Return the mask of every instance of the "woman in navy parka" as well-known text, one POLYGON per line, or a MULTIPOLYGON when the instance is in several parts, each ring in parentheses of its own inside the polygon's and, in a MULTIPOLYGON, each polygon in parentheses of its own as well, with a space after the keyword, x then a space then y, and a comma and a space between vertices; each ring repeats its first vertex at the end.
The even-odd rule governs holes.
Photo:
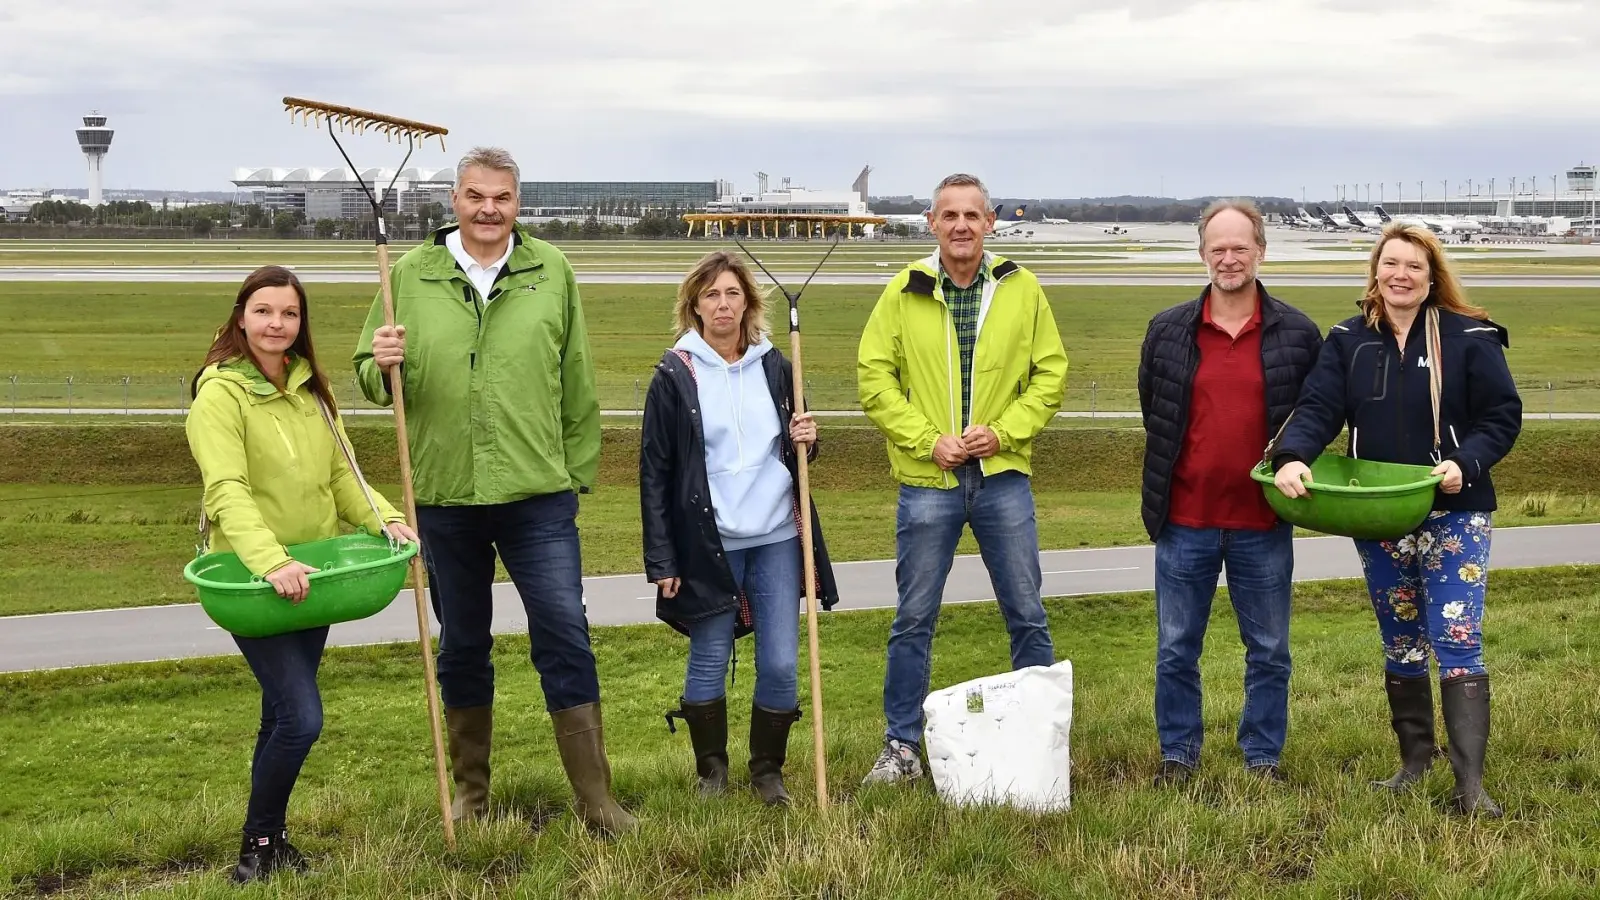
POLYGON ((1456 781, 1453 806, 1460 812, 1499 816, 1500 808, 1481 786, 1489 728, 1489 680, 1483 658, 1481 632, 1495 496, 1490 469, 1510 451, 1521 429, 1522 405, 1504 357, 1508 333, 1467 300, 1438 239, 1424 227, 1396 223, 1385 228, 1371 256, 1361 314, 1333 326, 1303 387, 1297 407, 1271 452, 1277 488, 1290 498, 1304 495, 1309 465, 1346 425, 1350 431, 1348 456, 1385 462, 1428 465, 1441 477, 1432 513, 1415 531, 1393 540, 1356 540, 1384 645, 1387 693, 1402 760, 1400 771, 1378 785, 1398 792, 1420 779, 1430 766, 1435 744, 1428 657, 1432 653, 1438 665, 1449 757, 1456 781), (1439 395, 1436 420, 1433 391, 1439 395))

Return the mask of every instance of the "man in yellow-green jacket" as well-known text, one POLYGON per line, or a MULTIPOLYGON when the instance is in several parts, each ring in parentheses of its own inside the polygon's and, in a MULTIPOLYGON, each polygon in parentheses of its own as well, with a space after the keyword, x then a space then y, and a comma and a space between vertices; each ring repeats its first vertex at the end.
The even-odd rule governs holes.
POLYGON ((403 377, 420 529, 434 612, 441 625, 438 677, 446 710, 457 819, 475 819, 488 812, 494 676, 490 657, 493 577, 497 552, 520 595, 527 617, 531 650, 579 816, 592 828, 612 833, 633 828, 635 820, 614 801, 603 739, 599 688, 583 602, 577 495, 589 491, 597 475, 600 447, 599 410, 582 309, 572 267, 559 251, 516 227, 520 176, 512 156, 497 148, 476 148, 459 162, 452 202, 459 224, 441 228, 392 267, 396 326, 384 326, 381 299, 375 300, 355 356, 356 373, 368 399, 388 405, 394 377, 403 377))
POLYGON ((1049 303, 1033 273, 983 249, 984 238, 996 221, 986 188, 971 174, 946 177, 936 188, 928 218, 940 251, 905 268, 883 291, 862 335, 858 358, 859 395, 864 412, 886 436, 892 471, 901 485, 897 513, 897 611, 888 640, 884 703, 887 726, 884 746, 865 783, 893 783, 921 778, 922 705, 929 688, 931 645, 945 585, 962 531, 971 524, 1010 634, 1012 668, 1054 664, 1053 647, 1041 598, 1037 532, 1030 480, 1032 441, 1061 407, 1068 363, 1049 303))

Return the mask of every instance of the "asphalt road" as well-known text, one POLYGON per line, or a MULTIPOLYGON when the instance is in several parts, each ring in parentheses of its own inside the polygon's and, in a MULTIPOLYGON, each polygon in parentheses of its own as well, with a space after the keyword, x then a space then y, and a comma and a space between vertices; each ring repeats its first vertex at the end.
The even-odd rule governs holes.
MULTIPOLYGON (((0 618, 0 672, 8 672, 219 655, 237 652, 230 636, 212 624, 197 604, 0 618)), ((1050 551, 1041 554, 1045 593, 1051 597, 1152 590, 1153 586, 1153 548, 1148 545, 1122 548, 1050 551)), ((1496 569, 1600 563, 1600 524, 1505 528, 1495 532, 1491 562, 1496 569)), ((592 625, 654 623, 654 592, 641 574, 585 578, 586 601, 592 625)), ((891 607, 895 604, 894 561, 867 561, 836 564, 841 600, 836 610, 891 607)), ((329 643, 346 646, 416 640, 417 628, 412 594, 406 590, 383 612, 368 619, 334 626, 329 643)), ((1349 539, 1321 537, 1296 540, 1296 581, 1359 577, 1362 571, 1349 539)), ((945 603, 993 601, 993 590, 979 557, 965 556, 956 559, 945 593, 945 603)), ((513 586, 501 584, 495 587, 495 633, 526 632, 526 617, 513 586)))

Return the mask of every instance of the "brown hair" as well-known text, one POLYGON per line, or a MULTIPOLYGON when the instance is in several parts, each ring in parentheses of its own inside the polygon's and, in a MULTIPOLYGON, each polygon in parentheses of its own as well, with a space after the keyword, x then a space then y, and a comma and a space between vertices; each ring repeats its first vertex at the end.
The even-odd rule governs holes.
POLYGON ((250 347, 241 325, 243 314, 249 298, 261 288, 291 286, 298 296, 301 328, 289 352, 307 361, 311 368, 310 389, 333 411, 337 409, 328 381, 316 360, 313 348, 306 291, 294 272, 280 266, 269 265, 257 269, 248 276, 241 286, 228 319, 218 330, 201 366, 191 382, 191 398, 197 395, 201 376, 207 367, 245 358, 261 368, 250 347))
POLYGON ((1248 199, 1237 198, 1233 199, 1217 199, 1207 206, 1200 219, 1198 227, 1201 249, 1204 250, 1206 229, 1212 220, 1220 213, 1230 210, 1238 212, 1246 216, 1252 222, 1256 247, 1264 249, 1267 243, 1264 218, 1255 203, 1248 199))
POLYGON ((715 251, 702 258, 686 276, 679 287, 674 308, 673 325, 676 336, 680 337, 691 330, 703 333, 703 324, 696 309, 699 298, 724 272, 733 272, 745 296, 746 304, 742 319, 741 351, 760 341, 768 332, 765 298, 767 291, 758 287, 750 271, 739 257, 725 251, 715 251))
POLYGON ((1377 270, 1385 247, 1390 240, 1400 240, 1422 249, 1427 259, 1430 281, 1426 300, 1433 302, 1441 309, 1478 319, 1488 319, 1487 311, 1469 302, 1463 288, 1453 270, 1442 245, 1436 236, 1425 227, 1413 224, 1393 222, 1385 226, 1370 256, 1366 289, 1360 304, 1368 327, 1376 328, 1380 321, 1390 324, 1377 282, 1377 270))

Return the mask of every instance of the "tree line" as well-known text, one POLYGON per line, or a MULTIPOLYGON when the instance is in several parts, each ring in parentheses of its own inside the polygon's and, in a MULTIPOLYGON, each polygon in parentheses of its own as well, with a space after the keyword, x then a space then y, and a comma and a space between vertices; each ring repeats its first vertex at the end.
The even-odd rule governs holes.
MULTIPOLYGON (((157 206, 145 201, 110 201, 96 208, 74 200, 52 199, 38 202, 23 221, 45 225, 71 225, 183 229, 200 237, 233 226, 254 230, 268 230, 282 238, 313 236, 319 239, 372 239, 374 227, 371 218, 351 219, 320 218, 308 221, 303 211, 288 209, 272 210, 257 204, 210 203, 180 207, 157 206)), ((530 227, 535 234, 546 239, 664 238, 683 237, 687 228, 676 208, 666 211, 645 210, 638 201, 614 201, 596 205, 587 216, 553 220, 530 227), (625 225, 602 221, 602 217, 637 217, 636 223, 625 225)), ((434 202, 420 205, 413 213, 386 212, 385 223, 390 234, 426 233, 446 223, 452 217, 443 204, 434 202)))

